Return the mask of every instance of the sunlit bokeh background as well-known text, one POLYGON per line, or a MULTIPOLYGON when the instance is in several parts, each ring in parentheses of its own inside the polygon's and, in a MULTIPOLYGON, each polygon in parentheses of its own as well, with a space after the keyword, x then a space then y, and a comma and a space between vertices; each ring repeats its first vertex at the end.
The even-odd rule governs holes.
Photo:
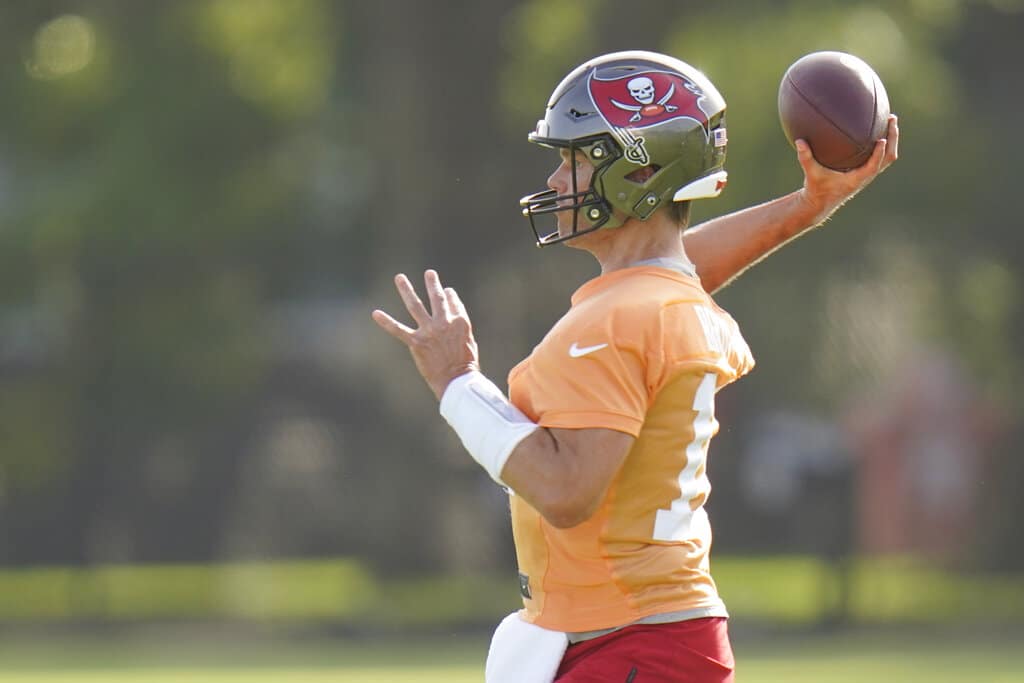
POLYGON ((133 680, 191 662, 221 668, 192 678, 228 679, 230 666, 314 666, 328 680, 479 680, 488 629, 519 602, 506 498, 458 446, 404 350, 370 323, 370 309, 402 310, 390 278, 434 266, 468 303, 488 376, 501 381, 565 310, 572 290, 598 272, 588 255, 559 247, 537 250, 517 198, 542 188, 556 158, 525 141, 554 85, 575 65, 596 53, 639 48, 668 52, 704 70, 728 101, 730 184, 721 198, 695 204, 696 222, 795 190, 802 175, 776 119, 776 89, 786 67, 808 51, 839 48, 865 58, 884 80, 901 127, 900 161, 824 226, 753 269, 716 297, 739 322, 759 362, 755 373, 718 396, 722 431, 711 447, 714 565, 748 681, 855 680, 917 680, 1024 680, 1018 644, 1024 636, 1024 409, 1024 244, 1019 206, 1024 136, 1024 3, 1019 0, 612 2, 605 0, 499 0, 330 2, 326 0, 22 1, 0 5, 0 460, 0 681, 35 675, 109 680, 119 666, 133 680), (398 651, 409 654, 405 674, 386 670, 398 651), (920 660, 896 659, 887 647, 917 652, 920 660))

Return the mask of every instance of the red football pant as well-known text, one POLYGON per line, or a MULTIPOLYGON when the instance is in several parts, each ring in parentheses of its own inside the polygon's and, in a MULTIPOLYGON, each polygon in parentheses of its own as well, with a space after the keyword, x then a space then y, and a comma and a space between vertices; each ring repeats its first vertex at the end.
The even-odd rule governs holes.
POLYGON ((556 677, 557 683, 662 683, 734 683, 734 659, 727 632, 727 619, 715 617, 660 624, 630 626, 601 637, 571 645, 564 656, 556 677))

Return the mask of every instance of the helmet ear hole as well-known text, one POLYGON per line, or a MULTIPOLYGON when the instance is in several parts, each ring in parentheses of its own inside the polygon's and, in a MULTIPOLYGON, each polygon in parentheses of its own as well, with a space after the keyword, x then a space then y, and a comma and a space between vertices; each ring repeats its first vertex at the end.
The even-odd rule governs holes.
POLYGON ((639 185, 643 185, 660 170, 660 166, 652 164, 637 169, 624 176, 624 179, 639 185))

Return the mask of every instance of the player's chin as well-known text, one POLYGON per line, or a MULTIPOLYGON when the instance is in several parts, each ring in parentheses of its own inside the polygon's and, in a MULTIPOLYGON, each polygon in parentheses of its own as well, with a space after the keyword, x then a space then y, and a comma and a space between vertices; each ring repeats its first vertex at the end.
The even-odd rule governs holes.
POLYGON ((558 236, 563 239, 572 235, 573 233, 573 221, 571 213, 567 215, 566 213, 559 213, 557 216, 557 224, 556 224, 558 236))

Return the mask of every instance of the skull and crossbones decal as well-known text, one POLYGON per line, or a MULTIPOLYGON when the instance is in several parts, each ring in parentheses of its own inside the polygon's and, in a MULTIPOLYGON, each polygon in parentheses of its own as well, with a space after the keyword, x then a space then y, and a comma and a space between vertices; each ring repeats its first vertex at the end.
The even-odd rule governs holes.
POLYGON ((646 117, 654 117, 666 112, 675 112, 679 107, 667 103, 675 93, 675 84, 670 84, 668 91, 655 103, 655 85, 651 78, 644 76, 639 76, 627 82, 627 87, 631 95, 638 104, 625 104, 614 99, 610 100, 615 106, 623 110, 633 112, 629 120, 632 124, 646 117))

